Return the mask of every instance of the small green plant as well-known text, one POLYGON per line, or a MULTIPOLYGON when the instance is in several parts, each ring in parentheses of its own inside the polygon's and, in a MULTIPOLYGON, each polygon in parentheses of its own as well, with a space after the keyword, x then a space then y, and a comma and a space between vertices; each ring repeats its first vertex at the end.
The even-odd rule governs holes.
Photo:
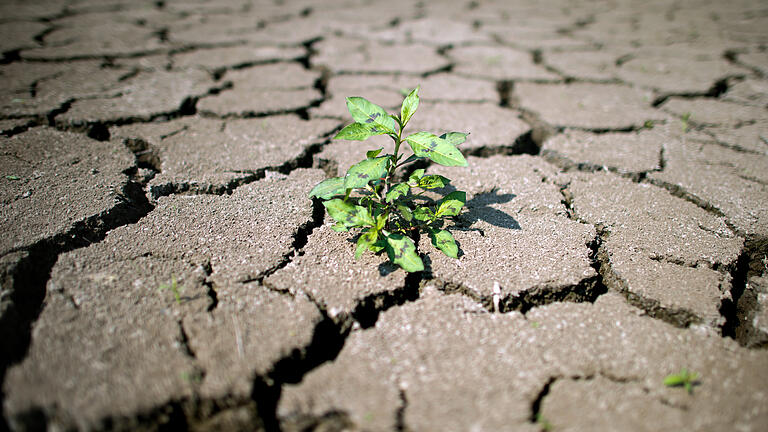
POLYGON ((547 432, 552 430, 552 425, 542 414, 538 413, 536 415, 536 422, 541 428, 541 430, 547 432))
POLYGON ((448 256, 458 258, 458 247, 451 233, 443 228, 444 218, 457 216, 466 202, 466 192, 452 191, 436 202, 423 194, 428 190, 446 187, 451 180, 439 175, 425 175, 425 169, 416 169, 404 181, 398 181, 397 170, 407 164, 426 158, 443 166, 468 166, 457 146, 466 140, 467 133, 451 132, 440 136, 427 132, 418 132, 404 137, 403 131, 419 106, 418 86, 403 99, 399 115, 389 114, 382 108, 361 97, 346 97, 347 108, 355 122, 344 127, 334 138, 361 141, 376 135, 388 135, 394 142, 393 152, 381 155, 383 148, 367 151, 365 159, 349 168, 345 176, 326 179, 312 189, 309 196, 320 198, 329 214, 337 222, 333 228, 337 231, 347 231, 351 228, 361 228, 355 255, 357 260, 367 249, 375 253, 385 250, 392 262, 408 272, 415 272, 424 270, 423 261, 416 252, 415 244, 411 236, 424 231, 429 235, 434 246, 448 256), (405 142, 413 150, 413 155, 402 160, 401 146, 405 142))
POLYGON ((680 372, 675 374, 671 374, 664 378, 664 384, 669 387, 684 387, 690 395, 692 394, 693 388, 698 382, 699 375, 694 372, 689 372, 686 368, 682 368, 680 372))
POLYGON ((682 115, 681 120, 681 125, 683 133, 687 133, 690 129, 690 125, 689 123, 692 114, 689 112, 687 112, 682 115))
POLYGON ((175 276, 172 276, 170 285, 166 284, 161 284, 158 289, 160 291, 167 290, 171 290, 177 303, 177 304, 181 304, 181 300, 180 293, 181 287, 178 286, 177 280, 175 276))

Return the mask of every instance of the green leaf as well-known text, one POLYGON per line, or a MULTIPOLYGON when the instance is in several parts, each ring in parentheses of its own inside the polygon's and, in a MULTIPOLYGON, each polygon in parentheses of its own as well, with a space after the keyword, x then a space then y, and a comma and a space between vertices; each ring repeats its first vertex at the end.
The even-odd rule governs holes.
POLYGON ((446 166, 466 166, 467 162, 459 150, 445 140, 429 132, 418 132, 407 137, 406 140, 411 147, 413 151, 417 156, 426 157, 439 164, 446 166))
POLYGON ((386 214, 382 213, 377 216, 376 220, 376 224, 375 228, 377 231, 381 231, 386 225, 386 224, 388 217, 386 214))
POLYGON ((335 199, 323 202, 330 216, 340 224, 345 227, 366 226, 364 225, 374 226, 375 222, 365 207, 354 205, 339 199, 335 199))
POLYGON ((373 245, 377 241, 378 237, 378 231, 374 230, 370 230, 361 234, 357 242, 357 246, 355 254, 355 259, 359 259, 361 255, 373 245))
POLYGON ((403 165, 417 160, 420 159, 422 159, 422 157, 417 156, 413 154, 406 159, 406 160, 399 164, 399 165, 403 165))
POLYGON ((404 219, 409 222, 414 219, 413 218, 413 214, 410 208, 403 204, 397 204, 396 207, 400 213, 403 218, 404 219))
POLYGON ((361 141, 365 140, 370 137, 376 135, 380 135, 386 132, 374 133, 368 125, 357 123, 353 123, 346 126, 334 136, 334 139, 354 140, 361 141))
POLYGON ((447 195, 440 201, 436 215, 437 217, 452 216, 457 216, 466 202, 466 193, 462 191, 454 191, 447 195))
POLYGON ((389 157, 377 157, 379 158, 367 159, 362 161, 354 165, 348 170, 344 179, 344 187, 348 189, 365 187, 370 181, 377 180, 385 176, 387 171, 386 167, 389 157))
POLYGON ((400 234, 393 233, 386 237, 387 246, 386 250, 391 261, 408 272, 416 272, 424 270, 423 262, 416 252, 415 244, 411 239, 400 234))
POLYGON ((356 122, 361 124, 370 126, 370 131, 377 134, 390 133, 394 134, 396 130, 396 123, 383 108, 370 102, 364 98, 360 97, 346 97, 347 107, 351 115, 356 122))
POLYGON ((342 224, 337 222, 337 223, 332 226, 331 228, 333 231, 340 232, 346 232, 350 230, 342 224))
POLYGON ((20 180, 20 177, 19 177, 15 175, 7 175, 4 177, 8 180, 20 180))
POLYGON ((441 135, 440 137, 452 145, 457 146, 465 142, 468 135, 467 133, 457 132, 449 132, 441 135))
POLYGON ((373 252, 373 253, 377 253, 385 249, 386 249, 386 243, 385 239, 380 237, 375 243, 369 246, 369 250, 373 252))
POLYGON ((391 187, 390 191, 386 195, 386 202, 391 203, 397 199, 403 196, 407 195, 408 191, 409 191, 410 187, 407 183, 399 183, 391 187))
POLYGON ((414 210, 413 215, 413 216, 416 220, 423 221, 431 220, 434 214, 428 207, 418 207, 414 210))
POLYGON ((324 180, 317 184, 310 192, 309 197, 317 197, 326 200, 332 198, 333 196, 345 194, 344 181, 343 177, 336 177, 324 180))
POLYGON ((416 169, 409 177, 409 183, 413 186, 417 186, 420 179, 424 176, 425 170, 426 169, 416 169))
POLYGON ((675 386, 679 386, 684 384, 685 380, 680 374, 672 374, 667 376, 664 380, 665 385, 670 387, 675 386))
POLYGON ((409 93, 407 97, 403 101, 401 107, 401 121, 403 125, 406 125, 410 119, 417 109, 419 104, 419 99, 418 95, 419 85, 414 90, 409 93))
POLYGON ((376 150, 371 150, 366 152, 366 158, 370 159, 373 158, 374 158, 380 154, 383 149, 384 148, 380 148, 376 150))
POLYGON ((429 233, 433 246, 440 250, 449 257, 454 258, 458 258, 458 247, 452 235, 447 230, 439 229, 430 229, 429 233))
POLYGON ((418 187, 425 189, 429 189, 445 187, 450 181, 449 179, 440 175, 428 175, 421 178, 418 182, 418 187))

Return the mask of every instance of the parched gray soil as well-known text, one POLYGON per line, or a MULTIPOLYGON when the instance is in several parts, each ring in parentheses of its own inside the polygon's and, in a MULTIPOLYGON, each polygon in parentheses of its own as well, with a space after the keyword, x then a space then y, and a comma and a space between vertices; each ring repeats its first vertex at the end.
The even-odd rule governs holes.
POLYGON ((0 431, 207 430, 234 431, 553 431, 768 431, 768 7, 759 0, 452 1, 278 0, 6 0, 0 10, 0 431), (468 168, 425 167, 468 193, 467 208, 449 227, 461 247, 458 261, 438 253, 425 235, 415 240, 426 270, 408 275, 379 254, 354 259, 354 234, 335 232, 321 202, 306 197, 316 182, 342 174, 368 150, 390 145, 386 139, 363 143, 330 139, 350 120, 343 97, 360 96, 396 111, 405 91, 419 85, 422 100, 411 130, 470 132, 462 147, 468 168), (684 369, 699 375, 690 389, 665 386, 665 378, 684 369))

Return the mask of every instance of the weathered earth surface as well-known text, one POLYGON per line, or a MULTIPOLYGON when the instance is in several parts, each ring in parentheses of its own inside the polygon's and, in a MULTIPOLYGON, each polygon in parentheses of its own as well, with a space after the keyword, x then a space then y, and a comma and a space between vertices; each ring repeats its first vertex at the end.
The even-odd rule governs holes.
POLYGON ((222 0, 200 1, 13 0, 0 5, 0 377, 0 430, 484 431, 601 430, 764 431, 768 426, 768 19, 761 2, 565 1, 538 3, 500 0, 417 2, 222 0), (336 232, 320 201, 308 198, 309 189, 326 177, 341 176, 369 150, 391 151, 391 140, 382 135, 367 142, 331 140, 350 119, 344 97, 362 96, 396 113, 405 93, 419 85, 421 102, 408 130, 470 133, 461 147, 469 167, 419 166, 452 179, 450 185, 426 194, 433 199, 457 189, 468 192, 466 209, 446 225, 459 244, 458 260, 439 253, 426 234, 414 237, 426 270, 409 274, 390 263, 386 254, 355 256, 356 232, 336 232), (684 369, 697 373, 690 388, 665 386, 665 378, 684 369))

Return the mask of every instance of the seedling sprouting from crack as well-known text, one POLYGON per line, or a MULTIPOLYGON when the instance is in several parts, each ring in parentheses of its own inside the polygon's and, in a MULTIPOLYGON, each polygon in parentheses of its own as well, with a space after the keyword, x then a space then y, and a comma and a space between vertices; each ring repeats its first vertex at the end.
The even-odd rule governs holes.
POLYGON ((181 287, 178 286, 177 280, 175 276, 172 276, 170 285, 166 284, 161 284, 157 290, 161 291, 170 289, 174 296, 175 300, 177 304, 181 304, 181 300, 180 293, 181 287))
POLYGON ((680 372, 676 374, 671 374, 664 378, 664 384, 669 387, 684 387, 690 395, 692 393, 694 385, 698 384, 699 375, 694 372, 689 372, 686 368, 682 368, 680 372))
POLYGON ((422 271, 424 266, 411 235, 425 231, 430 237, 434 246, 451 258, 458 258, 458 247, 452 235, 443 226, 443 218, 457 216, 466 202, 466 192, 452 191, 436 202, 422 195, 428 190, 445 187, 451 180, 439 175, 425 175, 425 169, 418 169, 412 172, 406 181, 396 182, 396 171, 404 165, 426 158, 443 166, 468 166, 457 146, 466 140, 467 133, 451 132, 438 136, 428 132, 419 132, 403 137, 403 131, 419 105, 418 86, 403 99, 399 115, 389 114, 382 108, 361 97, 346 97, 348 110, 355 122, 344 127, 334 138, 361 141, 375 135, 388 135, 394 142, 394 153, 381 155, 382 148, 368 151, 365 159, 351 167, 344 176, 323 180, 312 189, 309 196, 322 199, 329 214, 337 222, 332 229, 345 232, 352 228, 361 228, 355 256, 359 258, 367 249, 375 253, 385 250, 392 262, 408 272, 422 271), (404 160, 400 151, 402 143, 408 143, 414 154, 404 160))
POLYGON ((682 129, 683 133, 687 133, 690 129, 690 126, 689 121, 691 117, 691 112, 687 112, 682 115, 681 122, 682 129))
POLYGON ((536 415, 536 422, 541 428, 541 430, 547 432, 552 430, 552 425, 542 414, 538 413, 536 415))

